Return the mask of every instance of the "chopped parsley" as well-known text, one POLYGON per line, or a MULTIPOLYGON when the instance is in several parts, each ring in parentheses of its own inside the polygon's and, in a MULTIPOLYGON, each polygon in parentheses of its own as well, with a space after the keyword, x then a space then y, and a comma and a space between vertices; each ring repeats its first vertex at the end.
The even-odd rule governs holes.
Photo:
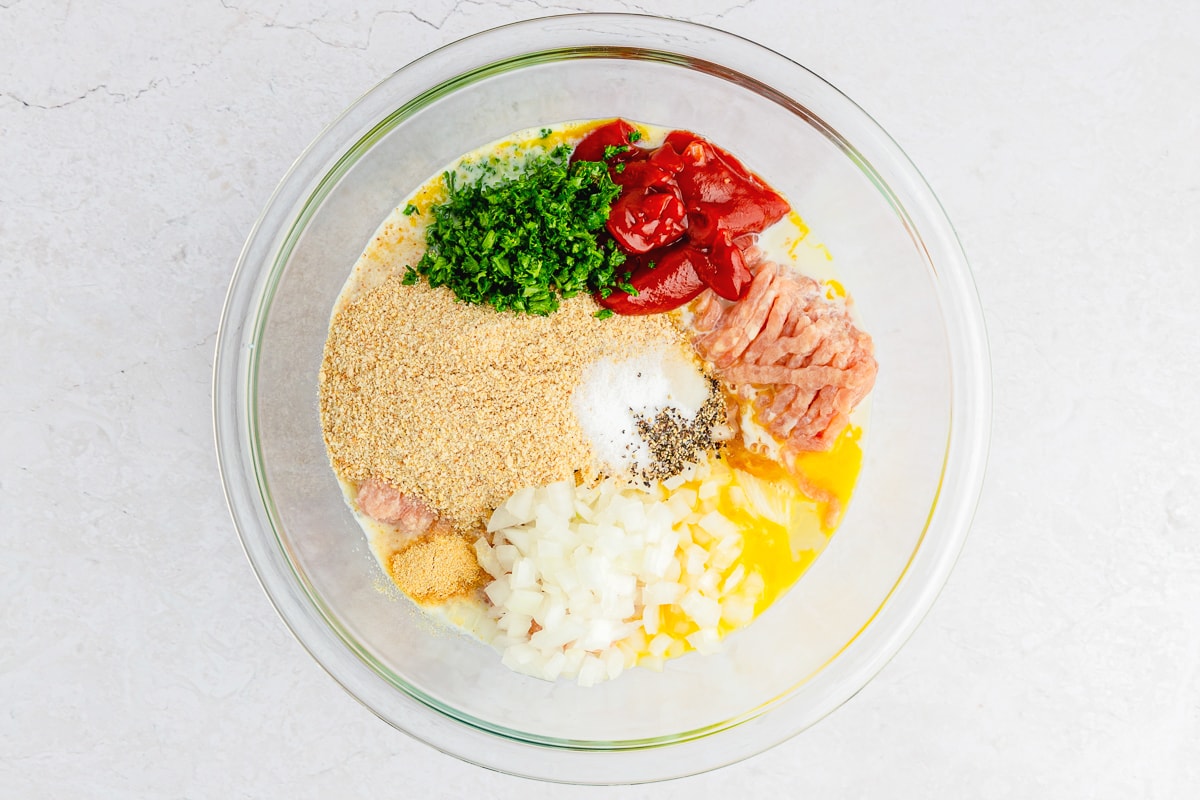
POLYGON ((402 280, 409 285, 424 276, 432 287, 447 286, 464 302, 489 305, 498 310, 544 315, 557 311, 561 299, 585 292, 596 292, 605 298, 617 288, 631 293, 630 272, 618 271, 626 257, 611 239, 598 237, 620 192, 603 163, 580 161, 569 165, 570 148, 564 144, 541 156, 531 157, 521 168, 501 179, 482 174, 462 186, 453 171, 443 175, 449 199, 430 208, 432 220, 426 230, 426 251, 415 267, 409 265, 402 280))
POLYGON ((632 276, 632 272, 623 272, 623 280, 618 280, 615 284, 616 288, 632 296, 638 296, 639 293, 637 289, 629 282, 632 276))
POLYGON ((410 203, 406 205, 403 211, 403 215, 409 216, 418 211, 418 208, 414 204, 410 203))
POLYGON ((605 145, 603 153, 603 158, 606 162, 615 156, 630 151, 630 145, 605 145))
POLYGON ((628 140, 631 144, 639 141, 642 137, 642 133, 637 130, 632 130, 628 135, 628 140))
POLYGON ((594 312, 592 316, 598 319, 606 319, 614 315, 614 311, 610 308, 603 308, 594 312))
POLYGON ((549 137, 552 133, 552 129, 547 127, 540 128, 540 138, 544 139, 549 137))

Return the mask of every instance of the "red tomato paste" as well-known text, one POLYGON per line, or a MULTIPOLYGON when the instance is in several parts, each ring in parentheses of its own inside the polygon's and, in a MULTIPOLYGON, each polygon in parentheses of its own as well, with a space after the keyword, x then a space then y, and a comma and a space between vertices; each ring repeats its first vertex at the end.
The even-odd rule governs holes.
POLYGON ((622 192, 613 205, 605 228, 629 258, 630 283, 637 293, 616 292, 596 299, 603 306, 621 314, 648 314, 672 310, 692 300, 707 287, 730 302, 742 299, 753 277, 745 264, 742 249, 789 211, 787 201, 727 151, 688 131, 673 130, 658 149, 638 147, 636 128, 620 118, 595 129, 578 144, 570 160, 604 161, 622 192))

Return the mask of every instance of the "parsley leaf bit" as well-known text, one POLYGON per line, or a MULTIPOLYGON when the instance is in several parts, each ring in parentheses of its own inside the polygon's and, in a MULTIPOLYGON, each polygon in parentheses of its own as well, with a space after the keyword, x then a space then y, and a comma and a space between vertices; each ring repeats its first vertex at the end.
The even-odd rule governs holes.
POLYGON ((603 153, 603 158, 606 162, 617 155, 630 151, 630 145, 605 145, 603 153))

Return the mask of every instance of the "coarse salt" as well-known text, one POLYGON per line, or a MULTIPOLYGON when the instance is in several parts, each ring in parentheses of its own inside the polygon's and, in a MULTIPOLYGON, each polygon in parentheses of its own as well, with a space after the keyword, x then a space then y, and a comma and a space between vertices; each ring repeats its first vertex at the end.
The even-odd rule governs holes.
POLYGON ((650 449, 637 431, 637 417, 652 418, 665 408, 674 408, 684 419, 693 420, 709 395, 709 383, 694 361, 678 349, 658 348, 625 360, 603 359, 590 364, 584 371, 581 382, 572 395, 572 407, 600 465, 615 474, 629 473, 635 465, 647 465, 651 459, 650 449))

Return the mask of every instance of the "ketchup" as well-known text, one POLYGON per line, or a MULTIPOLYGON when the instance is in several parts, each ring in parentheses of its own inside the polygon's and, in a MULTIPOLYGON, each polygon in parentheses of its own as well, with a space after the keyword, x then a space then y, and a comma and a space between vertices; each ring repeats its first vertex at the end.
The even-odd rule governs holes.
POLYGON ((599 305, 625 315, 650 314, 670 310, 691 301, 708 286, 700 274, 711 272, 707 254, 701 249, 685 242, 654 252, 655 261, 644 254, 632 257, 626 263, 632 267, 629 282, 637 292, 635 296, 620 290, 613 291, 607 298, 596 297, 599 305))
POLYGON ((620 246, 628 253, 646 253, 672 244, 684 235, 687 225, 685 206, 676 194, 648 188, 637 188, 631 187, 623 192, 613 204, 606 228, 620 246))
POLYGON ((613 205, 605 228, 629 258, 630 282, 637 295, 618 291, 596 301, 620 314, 646 314, 672 310, 692 300, 707 287, 731 302, 742 299, 752 278, 743 254, 761 232, 788 213, 788 202, 728 152, 689 131, 673 130, 660 147, 652 149, 636 146, 637 131, 629 122, 618 119, 594 129, 577 146, 570 160, 604 161, 614 182, 623 188, 613 205))

